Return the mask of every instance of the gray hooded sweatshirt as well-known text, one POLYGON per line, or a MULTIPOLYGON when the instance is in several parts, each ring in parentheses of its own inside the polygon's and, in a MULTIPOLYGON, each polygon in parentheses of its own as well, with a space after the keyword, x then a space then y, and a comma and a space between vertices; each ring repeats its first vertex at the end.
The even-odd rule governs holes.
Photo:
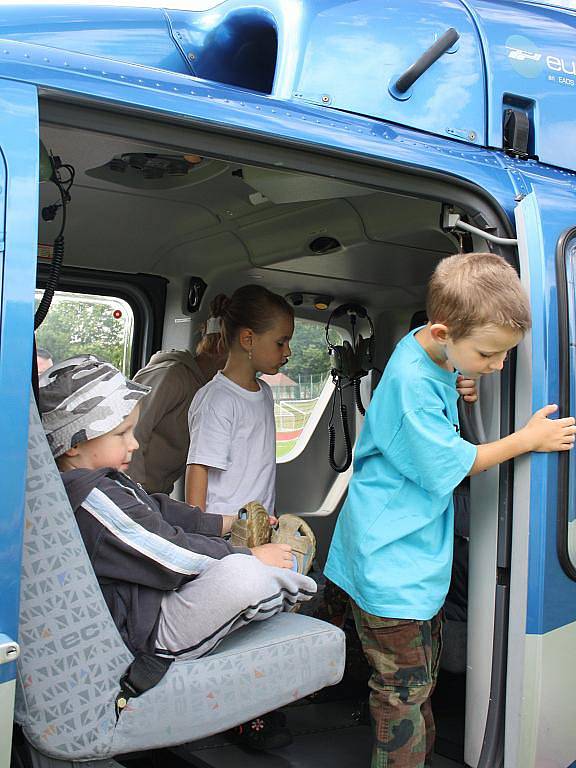
POLYGON ((189 445, 188 412, 192 400, 197 391, 208 382, 190 351, 159 352, 153 355, 148 364, 133 377, 134 381, 152 387, 151 391, 141 402, 140 418, 134 433, 141 447, 134 453, 129 471, 131 477, 150 493, 172 493, 175 481, 184 473, 189 445))

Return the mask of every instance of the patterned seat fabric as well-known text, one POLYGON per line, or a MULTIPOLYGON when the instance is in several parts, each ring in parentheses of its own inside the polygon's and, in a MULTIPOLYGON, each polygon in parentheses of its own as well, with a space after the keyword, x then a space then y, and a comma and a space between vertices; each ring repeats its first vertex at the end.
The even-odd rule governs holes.
POLYGON ((131 751, 175 745, 217 733, 341 680, 344 664, 344 633, 329 624, 304 616, 282 614, 233 633, 209 656, 192 661, 176 661, 156 687, 130 702, 116 723, 114 704, 120 678, 132 660, 110 616, 96 580, 34 406, 31 411, 20 617, 20 654, 15 715, 30 743, 45 755, 69 761, 100 759, 131 751))

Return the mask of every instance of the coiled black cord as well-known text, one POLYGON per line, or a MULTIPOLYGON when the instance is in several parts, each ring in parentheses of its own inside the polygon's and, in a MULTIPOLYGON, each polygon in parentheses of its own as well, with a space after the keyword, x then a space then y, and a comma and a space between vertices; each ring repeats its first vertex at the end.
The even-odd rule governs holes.
POLYGON ((58 284, 64 255, 64 237, 61 233, 54 241, 51 267, 50 272, 42 298, 35 313, 34 320, 34 330, 37 330, 44 320, 48 312, 55 292, 58 284))
POLYGON ((347 408, 343 401, 342 395, 341 382, 335 383, 335 388, 332 403, 332 410, 328 427, 329 435, 329 463, 331 468, 338 473, 343 473, 349 468, 352 462, 352 443, 350 435, 347 412, 347 408), (342 428, 346 451, 344 460, 342 464, 337 464, 335 459, 336 439, 336 433, 334 423, 333 424, 336 396, 338 392, 340 403, 340 412, 342 428))
POLYGON ((361 415, 364 416, 366 412, 362 402, 360 390, 360 379, 354 379, 353 384, 354 394, 356 406, 361 415))
POLYGON ((69 191, 74 180, 75 173, 73 167, 68 165, 61 165, 60 168, 65 168, 69 174, 69 178, 66 182, 62 182, 58 176, 58 169, 54 168, 52 180, 57 186, 61 196, 62 220, 59 233, 54 241, 52 259, 50 271, 42 298, 35 313, 34 320, 34 330, 37 330, 44 320, 48 312, 58 284, 64 256, 64 231, 66 223, 66 207, 70 199, 69 191))

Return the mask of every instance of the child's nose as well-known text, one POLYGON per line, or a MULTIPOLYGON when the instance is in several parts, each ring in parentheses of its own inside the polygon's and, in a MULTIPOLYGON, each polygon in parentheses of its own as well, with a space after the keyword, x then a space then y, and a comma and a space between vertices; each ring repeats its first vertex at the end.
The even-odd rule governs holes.
POLYGON ((130 446, 130 450, 133 452, 139 449, 139 443, 135 437, 136 436, 132 436, 130 446))
POLYGON ((498 371, 502 370, 504 366, 505 358, 504 358, 491 364, 491 368, 496 371, 498 371))

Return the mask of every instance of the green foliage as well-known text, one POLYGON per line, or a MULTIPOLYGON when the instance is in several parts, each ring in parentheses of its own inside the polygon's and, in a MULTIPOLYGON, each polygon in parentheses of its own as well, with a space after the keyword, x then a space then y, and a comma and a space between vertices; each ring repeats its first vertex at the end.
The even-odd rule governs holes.
POLYGON ((131 336, 131 323, 125 305, 115 301, 109 301, 103 298, 101 302, 79 295, 71 295, 69 299, 55 298, 45 320, 36 333, 36 345, 46 349, 52 354, 54 363, 78 354, 93 354, 106 360, 123 370, 129 365, 131 336), (122 309, 122 317, 118 320, 113 314, 115 309, 122 309))
POLYGON ((295 324, 295 332, 290 344, 292 353, 288 363, 281 370, 296 382, 299 376, 303 377, 320 374, 325 375, 330 371, 330 360, 327 349, 325 337, 325 328, 324 324, 312 321, 298 319, 295 324))

